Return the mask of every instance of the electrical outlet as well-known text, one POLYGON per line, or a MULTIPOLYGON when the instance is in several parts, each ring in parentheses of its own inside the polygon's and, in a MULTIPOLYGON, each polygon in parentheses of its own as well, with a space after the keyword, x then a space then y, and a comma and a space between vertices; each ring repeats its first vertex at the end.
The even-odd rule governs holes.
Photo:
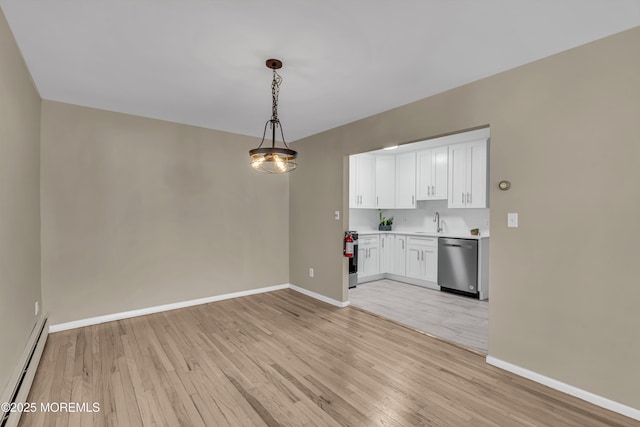
POLYGON ((314 270, 313 268, 309 268, 309 277, 313 278, 314 276, 314 270))
POLYGON ((35 315, 37 316, 39 314, 40 310, 40 305, 39 301, 36 301, 35 304, 35 315))

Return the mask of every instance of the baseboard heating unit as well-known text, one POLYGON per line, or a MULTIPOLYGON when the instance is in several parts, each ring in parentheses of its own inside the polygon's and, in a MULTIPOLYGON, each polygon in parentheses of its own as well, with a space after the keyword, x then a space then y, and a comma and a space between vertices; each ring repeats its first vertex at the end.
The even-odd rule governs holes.
MULTIPOLYGON (((18 406, 25 403, 34 377, 47 339, 49 327, 48 319, 43 317, 36 324, 30 336, 17 368, 10 380, 5 390, 0 398, 0 402, 7 403, 12 407, 18 406)), ((21 411, 0 412, 0 427, 13 427, 17 426, 21 415, 21 411)))

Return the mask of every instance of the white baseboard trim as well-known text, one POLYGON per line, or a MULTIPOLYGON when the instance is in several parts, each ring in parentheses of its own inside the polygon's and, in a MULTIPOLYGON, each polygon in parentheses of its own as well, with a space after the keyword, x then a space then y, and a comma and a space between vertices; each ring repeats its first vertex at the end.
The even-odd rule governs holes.
POLYGON ((491 356, 487 356, 485 361, 489 364, 544 385, 586 401, 601 407, 640 421, 640 410, 603 397, 587 391, 537 373, 491 356))
POLYGON ((59 324, 51 325, 49 329, 51 333, 109 322, 161 312, 219 301, 240 297, 286 289, 291 286, 288 284, 277 285, 232 293, 197 299, 162 305, 135 310, 83 319, 59 324))
POLYGON ((349 301, 343 302, 333 299, 317 293, 295 285, 291 284, 288 286, 293 290, 316 299, 338 307, 343 308, 349 305, 349 301))

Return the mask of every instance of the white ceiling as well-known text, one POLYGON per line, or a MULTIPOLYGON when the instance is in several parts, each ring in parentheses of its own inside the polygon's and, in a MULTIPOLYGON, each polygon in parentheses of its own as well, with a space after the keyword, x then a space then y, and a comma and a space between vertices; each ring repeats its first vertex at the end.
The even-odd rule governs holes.
POLYGON ((260 136, 271 109, 271 72, 263 61, 274 56, 284 62, 279 112, 287 140, 291 141, 414 101, 623 30, 640 25, 640 0, 269 0, 0 0, 2 6, 42 98, 251 135, 260 136))

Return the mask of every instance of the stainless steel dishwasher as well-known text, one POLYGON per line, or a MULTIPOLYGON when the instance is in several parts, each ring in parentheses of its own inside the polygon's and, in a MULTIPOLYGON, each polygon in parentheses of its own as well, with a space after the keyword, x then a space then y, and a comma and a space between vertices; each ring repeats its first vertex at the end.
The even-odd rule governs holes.
POLYGON ((438 284, 442 289, 478 297, 478 241, 470 239, 446 238, 440 237, 438 240, 438 284))

